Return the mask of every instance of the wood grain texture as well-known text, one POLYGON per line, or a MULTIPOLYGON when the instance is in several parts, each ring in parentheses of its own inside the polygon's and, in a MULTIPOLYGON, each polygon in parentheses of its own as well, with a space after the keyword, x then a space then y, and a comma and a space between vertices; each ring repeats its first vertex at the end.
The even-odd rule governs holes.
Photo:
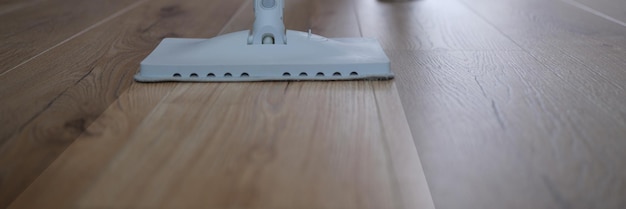
POLYGON ((565 2, 573 5, 587 11, 595 14, 604 18, 622 25, 626 27, 626 2, 622 1, 608 0, 594 0, 596 1, 588 0, 562 0, 565 2))
MULTIPOLYGON (((394 86, 390 82, 375 84, 368 82, 304 82, 296 83, 180 84, 157 105, 125 141, 116 140, 115 133, 128 133, 124 131, 106 131, 107 125, 95 123, 94 128, 103 127, 106 138, 96 130, 76 141, 10 208, 36 208, 44 205, 48 208, 124 208, 128 207, 151 208, 394 208, 433 208, 406 121, 396 119, 404 117, 399 103, 380 106, 386 99, 399 100, 394 86), (82 156, 95 155, 100 157, 102 153, 112 153, 104 165, 94 166, 82 156), (69 195, 48 197, 55 185, 68 185, 69 195), (79 173, 80 181, 64 173, 79 173)), ((120 121, 116 118, 108 118, 109 113, 125 118, 114 109, 103 114, 111 122, 120 121)))
MULTIPOLYGON (((392 60, 399 90, 436 207, 449 208, 626 208, 626 168, 623 164, 626 133, 626 96, 624 70, 626 53, 623 47, 626 28, 559 1, 488 1, 476 0, 448 1, 444 0, 389 4, 388 13, 415 16, 409 12, 403 12, 406 7, 419 8, 428 7, 441 14, 450 13, 441 8, 458 8, 451 10, 464 15, 459 24, 485 26, 477 29, 468 28, 442 34, 436 26, 424 31, 422 26, 412 26, 403 35, 381 33, 379 21, 398 26, 384 25, 388 28, 401 27, 391 14, 372 22, 362 21, 364 35, 373 34, 384 40, 412 37, 409 43, 431 43, 434 35, 439 36, 440 45, 450 49, 445 51, 436 48, 407 47, 393 43, 386 45, 388 54, 392 60), (458 39, 482 46, 506 46, 489 48, 473 47, 455 47, 452 41, 458 39), (478 33, 483 34, 491 39, 462 39, 478 33), (495 42, 486 45, 480 41, 495 42)), ((383 7, 362 5, 360 13, 378 11, 383 7)))
POLYGON ((495 4, 491 4, 487 1, 477 0, 470 1, 464 0, 464 4, 476 12, 491 24, 498 28, 503 34, 509 37, 515 42, 526 47, 532 46, 551 45, 555 45, 555 47, 578 47, 582 49, 589 47, 600 48, 616 48, 613 50, 623 51, 626 47, 626 39, 624 35, 626 28, 620 25, 561 1, 554 0, 545 2, 535 1, 521 2, 523 1, 508 1, 495 4))
POLYGON ((153 48, 159 40, 166 36, 198 36, 216 34, 243 1, 220 1, 216 2, 192 1, 181 3, 163 0, 140 7, 62 45, 13 71, 0 77, 0 82, 5 88, 0 89, 0 94, 4 101, 0 105, 0 120, 4 126, 0 131, 2 145, 0 149, 0 171, 2 178, 0 192, 2 199, 0 206, 7 205, 25 188, 115 100, 131 83, 139 63, 153 48), (209 18, 214 19, 210 23, 202 24, 209 18))
POLYGON ((405 50, 437 50, 441 51, 450 50, 519 50, 518 46, 512 43, 505 37, 498 34, 496 30, 461 4, 448 1, 410 1, 396 2, 374 1, 361 1, 355 0, 357 13, 362 27, 363 37, 378 37, 384 49, 405 50))
MULTIPOLYGON (((475 53, 462 52, 450 53, 421 53, 398 51, 395 56, 407 78, 398 77, 400 95, 411 95, 402 98, 437 208, 621 208, 623 203, 624 171, 619 159, 625 157, 621 151, 624 147, 622 140, 626 132, 621 121, 605 110, 599 103, 581 95, 568 80, 564 80, 527 54, 519 52, 475 53), (419 72, 407 66, 419 66, 419 72), (411 79, 422 78, 419 83, 411 79)), ((614 104, 613 109, 621 109, 623 102, 614 104)))
POLYGON ((16 2, 10 1, 5 3, 4 6, 0 6, 0 75, 37 55, 54 46, 79 33, 102 20, 117 13, 139 1, 133 0, 91 1, 73 0, 66 1, 56 0, 29 0, 16 2))
MULTIPOLYGON (((7 141, 0 149, 2 189, 16 195, 30 184, 11 208, 157 208, 433 208, 428 189, 437 208, 626 208, 626 168, 623 164, 626 134, 626 27, 559 0, 434 0, 404 2, 307 0, 288 0, 285 15, 287 28, 312 31, 330 37, 355 36, 378 37, 391 59, 398 88, 391 82, 332 82, 209 84, 132 84, 130 76, 135 72, 138 63, 163 36, 204 37, 251 28, 252 20, 250 3, 236 5, 228 1, 187 1, 176 4, 172 1, 154 0, 61 46, 52 54, 39 57, 7 78, 0 77, 0 94, 5 102, 0 103, 0 122, 7 125, 0 132, 7 141)), ((620 16, 596 5, 618 5, 622 3, 605 0, 594 2, 579 0, 587 5, 616 19, 620 16)))
POLYGON ((4 15, 3 14, 12 12, 17 11, 24 8, 35 5, 43 0, 6 0, 4 1, 0 1, 0 15, 4 15))
POLYGON ((141 84, 134 84, 126 91, 94 121, 79 138, 64 151, 62 155, 71 155, 75 158, 65 159, 61 158, 53 163, 25 192, 22 197, 13 207, 34 208, 40 207, 51 208, 71 208, 71 200, 81 196, 84 192, 84 188, 77 186, 68 186, 68 182, 63 181, 64 178, 73 185, 88 185, 95 181, 101 171, 109 162, 114 155, 121 149, 133 132, 164 96, 168 94, 176 84, 170 83, 149 85, 141 84), (51 188, 56 188, 56 192, 45 192, 51 188), (24 194, 38 197, 36 198, 27 198, 24 194), (63 168, 58 170, 53 168, 63 168))
MULTIPOLYGON (((164 85, 135 84, 101 115, 14 203, 10 208, 74 208, 163 207, 222 208, 226 207, 257 208, 434 208, 395 87, 391 82, 306 82, 298 83, 188 84, 164 85), (53 192, 52 188, 63 188, 53 192)), ((352 3, 330 1, 311 8, 309 1, 291 1, 286 17, 294 17, 286 23, 305 28, 318 28, 327 35, 358 34, 357 27, 336 27, 324 30, 324 25, 333 25, 334 18, 349 22, 356 21, 355 13, 325 12, 319 11, 333 11, 334 4, 347 5, 352 3)), ((221 32, 248 27, 252 22, 239 18, 248 14, 240 9, 221 32)))

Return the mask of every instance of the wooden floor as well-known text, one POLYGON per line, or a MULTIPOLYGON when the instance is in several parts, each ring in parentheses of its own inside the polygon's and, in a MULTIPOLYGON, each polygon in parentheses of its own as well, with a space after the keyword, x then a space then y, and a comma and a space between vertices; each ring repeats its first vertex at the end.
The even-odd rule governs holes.
POLYGON ((285 25, 290 29, 312 32, 329 37, 377 37, 390 58, 396 79, 389 81, 223 83, 135 83, 132 79, 140 62, 165 37, 208 37, 251 28, 253 20, 251 0, 0 0, 0 208, 182 208, 291 209, 406 208, 471 209, 579 208, 626 209, 626 2, 617 0, 427 0, 390 2, 370 0, 286 0, 285 25))

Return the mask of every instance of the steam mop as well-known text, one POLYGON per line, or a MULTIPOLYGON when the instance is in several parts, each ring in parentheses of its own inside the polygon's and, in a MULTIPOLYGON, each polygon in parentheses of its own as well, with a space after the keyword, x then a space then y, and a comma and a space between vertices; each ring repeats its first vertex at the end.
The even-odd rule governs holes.
POLYGON ((139 73, 135 76, 135 80, 141 82, 163 82, 167 81, 188 82, 228 82, 251 81, 338 80, 377 79, 392 79, 393 75, 390 70, 390 62, 377 40, 372 38, 327 38, 307 32, 286 30, 283 21, 284 0, 254 0, 255 21, 252 29, 223 35, 208 39, 172 38, 165 38, 148 57, 141 62, 139 73))

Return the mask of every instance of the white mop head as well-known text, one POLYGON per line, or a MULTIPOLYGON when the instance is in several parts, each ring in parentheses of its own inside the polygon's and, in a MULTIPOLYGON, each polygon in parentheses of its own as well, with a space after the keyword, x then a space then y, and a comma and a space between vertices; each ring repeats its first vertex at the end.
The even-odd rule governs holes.
POLYGON ((166 38, 157 47, 140 65, 140 72, 135 76, 135 80, 142 82, 180 81, 201 82, 273 81, 278 80, 344 80, 367 79, 392 79, 393 75, 390 70, 390 61, 376 39, 362 38, 350 38, 330 39, 308 33, 289 30, 285 31, 282 25, 282 0, 255 0, 256 14, 255 24, 252 31, 242 31, 207 39, 166 38), (264 8, 268 5, 272 8, 264 8))

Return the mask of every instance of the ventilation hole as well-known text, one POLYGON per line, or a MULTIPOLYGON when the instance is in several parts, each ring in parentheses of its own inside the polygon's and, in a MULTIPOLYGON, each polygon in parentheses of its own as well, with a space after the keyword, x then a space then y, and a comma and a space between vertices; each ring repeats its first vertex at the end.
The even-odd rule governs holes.
POLYGON ((244 72, 244 73, 241 74, 241 77, 249 77, 249 74, 244 72))
POLYGON ((300 76, 308 76, 306 72, 303 72, 298 75, 300 76))
POLYGON ((232 77, 232 74, 230 73, 226 73, 225 72, 224 77, 232 77))
POLYGON ((315 75, 318 76, 324 76, 324 73, 320 72, 319 72, 315 75))
POLYGON ((341 76, 341 73, 340 72, 337 72, 333 73, 333 76, 341 76))
POLYGON ((215 74, 214 73, 211 73, 207 74, 207 77, 215 77, 215 74))
POLYGON ((173 77, 181 77, 181 74, 177 73, 173 74, 173 77))
POLYGON ((353 72, 350 73, 351 76, 357 76, 358 74, 358 73, 353 71, 353 72))
POLYGON ((198 74, 194 73, 193 73, 189 76, 192 77, 198 77, 198 74))
POLYGON ((284 75, 282 76, 290 76, 292 75, 288 72, 286 72, 282 74, 284 75))

